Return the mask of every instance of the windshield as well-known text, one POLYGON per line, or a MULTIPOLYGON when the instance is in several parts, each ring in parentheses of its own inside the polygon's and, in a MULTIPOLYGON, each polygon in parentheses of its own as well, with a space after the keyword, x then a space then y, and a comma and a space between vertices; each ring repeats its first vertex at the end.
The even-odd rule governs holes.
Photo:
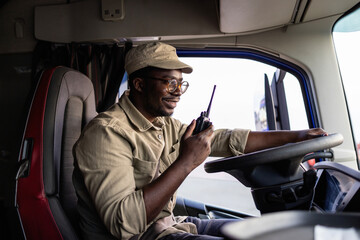
POLYGON ((360 83, 359 85, 360 78, 358 70, 359 68, 359 63, 358 59, 360 55, 360 9, 357 9, 339 20, 334 26, 333 37, 340 69, 348 106, 349 114, 352 125, 352 130, 354 138, 354 142, 357 152, 358 159, 359 161, 360 137, 360 109, 357 105, 360 101, 360 83))

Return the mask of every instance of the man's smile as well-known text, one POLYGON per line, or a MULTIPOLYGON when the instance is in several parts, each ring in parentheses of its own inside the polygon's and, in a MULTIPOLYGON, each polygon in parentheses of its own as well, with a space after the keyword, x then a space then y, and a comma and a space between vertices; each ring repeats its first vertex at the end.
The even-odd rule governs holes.
POLYGON ((176 107, 177 103, 178 101, 179 103, 180 98, 162 98, 162 100, 164 103, 166 107, 171 108, 172 108, 172 109, 176 107))

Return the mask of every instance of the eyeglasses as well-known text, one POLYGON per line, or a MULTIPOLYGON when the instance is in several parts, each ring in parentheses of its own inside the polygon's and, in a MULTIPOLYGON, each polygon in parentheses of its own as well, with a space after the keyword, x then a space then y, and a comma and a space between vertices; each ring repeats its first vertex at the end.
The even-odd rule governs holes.
POLYGON ((177 79, 168 79, 170 80, 165 79, 152 77, 147 76, 143 78, 157 80, 165 82, 163 83, 167 82, 168 83, 167 87, 167 91, 170 93, 174 93, 178 88, 180 90, 181 94, 185 93, 188 87, 189 87, 189 83, 186 81, 179 82, 177 79))

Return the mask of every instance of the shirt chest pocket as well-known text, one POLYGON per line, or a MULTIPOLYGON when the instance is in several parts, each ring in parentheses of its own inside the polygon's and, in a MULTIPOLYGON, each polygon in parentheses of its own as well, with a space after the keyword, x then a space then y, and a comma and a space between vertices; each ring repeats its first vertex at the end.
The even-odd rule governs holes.
POLYGON ((155 175, 157 167, 158 162, 154 162, 142 160, 138 158, 133 158, 134 175, 136 187, 138 189, 142 188, 145 185, 151 182, 155 175))
POLYGON ((180 149, 180 142, 178 142, 174 144, 170 149, 170 151, 167 157, 165 158, 168 160, 168 164, 170 165, 178 158, 180 149))

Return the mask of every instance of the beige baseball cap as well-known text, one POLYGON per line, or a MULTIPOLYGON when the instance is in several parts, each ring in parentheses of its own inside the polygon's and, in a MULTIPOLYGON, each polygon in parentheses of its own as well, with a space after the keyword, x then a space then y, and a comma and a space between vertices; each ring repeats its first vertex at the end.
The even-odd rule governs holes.
POLYGON ((127 54, 125 58, 125 69, 129 75, 134 72, 140 69, 147 67, 154 67, 164 69, 170 69, 168 70, 178 69, 185 73, 190 73, 193 71, 192 67, 180 61, 176 53, 176 49, 172 46, 164 43, 158 42, 150 42, 152 43, 143 44, 131 49, 127 54))

